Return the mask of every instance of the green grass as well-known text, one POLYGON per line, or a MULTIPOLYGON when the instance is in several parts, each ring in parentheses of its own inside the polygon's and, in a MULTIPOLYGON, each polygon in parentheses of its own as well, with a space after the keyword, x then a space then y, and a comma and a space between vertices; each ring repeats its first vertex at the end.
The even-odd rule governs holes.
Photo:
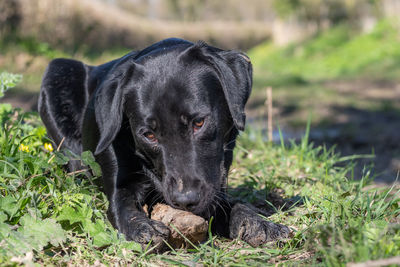
POLYGON ((387 76, 392 78, 399 73, 395 70, 400 66, 400 47, 399 30, 392 21, 385 20, 378 23, 370 33, 365 34, 361 34, 351 29, 346 25, 337 26, 331 29, 322 32, 314 37, 303 42, 294 44, 284 47, 277 47, 271 43, 265 43, 250 50, 249 55, 255 67, 257 76, 261 80, 267 80, 277 86, 284 84, 304 84, 317 81, 349 77, 366 74, 370 75, 376 72, 381 74, 388 70, 387 76))
MULTIPOLYGON (((241 135, 235 154, 235 161, 229 176, 230 190, 233 195, 254 203, 262 203, 265 208, 274 208, 277 212, 267 219, 290 226, 294 234, 287 240, 272 243, 260 248, 253 248, 238 240, 229 240, 211 236, 207 242, 189 251, 182 250, 170 251, 158 256, 142 250, 138 244, 127 241, 115 231, 105 217, 107 202, 105 195, 95 186, 98 176, 91 178, 82 173, 67 173, 63 167, 68 159, 56 149, 50 150, 44 128, 36 114, 14 110, 8 105, 1 105, 0 158, 0 265, 12 265, 34 263, 41 265, 53 264, 57 265, 72 264, 81 265, 99 262, 106 264, 163 265, 175 265, 182 266, 199 263, 209 266, 236 266, 274 264, 285 266, 296 265, 324 265, 331 266, 342 265, 347 262, 357 262, 400 255, 399 190, 392 188, 374 188, 368 185, 371 178, 367 169, 362 180, 357 182, 347 175, 352 169, 351 163, 343 167, 343 163, 346 159, 323 147, 313 147, 307 140, 307 133, 300 144, 293 143, 277 145, 264 142, 259 133, 250 130, 241 135), (269 197, 271 192, 275 192, 284 207, 278 205, 269 197), (302 199, 302 204, 292 207, 293 201, 302 199)), ((82 157, 83 162, 96 170, 98 168, 90 154, 86 153, 82 157)))

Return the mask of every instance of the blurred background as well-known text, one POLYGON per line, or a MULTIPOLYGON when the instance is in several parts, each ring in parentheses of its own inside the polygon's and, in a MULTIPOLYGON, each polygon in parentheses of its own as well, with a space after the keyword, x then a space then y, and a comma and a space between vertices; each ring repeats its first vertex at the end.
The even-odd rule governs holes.
MULTIPOLYGON (((360 177, 365 165, 373 165, 377 183, 391 183, 396 180, 400 167, 400 23, 398 18, 400 13, 400 1, 395 0, 201 0, 0 0, 0 70, 24 75, 22 81, 16 88, 7 92, 0 101, 27 110, 36 110, 38 93, 42 75, 49 61, 57 57, 75 58, 89 64, 100 64, 168 37, 179 37, 193 41, 202 40, 221 48, 242 50, 250 56, 254 69, 254 89, 248 105, 248 127, 266 130, 265 87, 273 87, 273 114, 274 126, 279 125, 285 139, 298 140, 304 134, 307 121, 311 117, 310 139, 316 144, 327 144, 328 148, 333 147, 343 155, 359 155, 374 154, 374 158, 358 159, 354 177, 360 177)), ((279 132, 274 130, 274 140, 279 142, 279 132)))

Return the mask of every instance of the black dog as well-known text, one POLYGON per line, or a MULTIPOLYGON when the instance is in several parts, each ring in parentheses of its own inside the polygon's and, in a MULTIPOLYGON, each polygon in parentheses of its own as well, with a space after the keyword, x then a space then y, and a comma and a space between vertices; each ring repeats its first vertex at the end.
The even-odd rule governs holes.
MULTIPOLYGON (((252 88, 252 66, 247 56, 238 52, 222 50, 200 42, 196 44, 180 39, 167 39, 140 51, 132 52, 121 58, 96 67, 89 66, 77 61, 66 59, 55 59, 49 64, 43 79, 39 102, 40 114, 49 134, 58 145, 64 139, 63 146, 77 154, 87 150, 92 151, 101 167, 103 186, 109 200, 108 216, 113 225, 129 239, 144 244, 152 241, 159 251, 164 247, 163 239, 167 239, 170 231, 166 226, 147 217, 142 208, 144 204, 150 206, 156 202, 165 202, 173 207, 187 210, 206 218, 215 217, 212 227, 214 233, 232 238, 238 237, 254 246, 288 235, 288 228, 265 221, 246 205, 230 203, 225 194, 227 173, 232 162, 232 153, 239 130, 243 130, 245 123, 244 108, 252 88)), ((71 171, 81 168, 78 162, 71 161, 68 166, 71 171)))

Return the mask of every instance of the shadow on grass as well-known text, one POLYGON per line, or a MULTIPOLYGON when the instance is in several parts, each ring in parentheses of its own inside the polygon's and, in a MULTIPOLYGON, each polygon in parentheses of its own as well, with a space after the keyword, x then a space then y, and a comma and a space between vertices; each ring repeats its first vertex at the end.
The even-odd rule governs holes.
POLYGON ((284 198, 284 191, 281 189, 271 189, 255 190, 252 186, 245 183, 236 187, 230 188, 228 190, 230 197, 239 202, 245 202, 249 203, 256 208, 259 213, 267 217, 272 215, 280 210, 282 211, 286 211, 292 208, 303 205, 303 200, 301 196, 296 196, 289 198, 284 198))
POLYGON ((341 120, 332 122, 328 125, 326 121, 316 125, 311 129, 310 138, 316 145, 325 143, 329 146, 335 145, 337 150, 341 155, 366 154, 375 154, 375 159, 359 159, 354 173, 362 173, 363 166, 373 163, 377 182, 391 183, 395 180, 400 169, 400 110, 393 107, 389 109, 383 104, 379 110, 374 111, 346 106, 332 106, 331 111, 333 116, 342 118, 341 120))

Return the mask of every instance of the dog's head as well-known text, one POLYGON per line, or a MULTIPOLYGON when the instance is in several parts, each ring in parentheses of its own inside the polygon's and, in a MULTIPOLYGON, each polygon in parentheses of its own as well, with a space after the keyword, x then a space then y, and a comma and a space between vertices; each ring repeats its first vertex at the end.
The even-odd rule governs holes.
POLYGON ((117 64, 100 87, 95 97, 95 113, 100 132, 100 138, 94 154, 99 154, 111 144, 120 129, 123 118, 127 118, 135 143, 134 153, 142 160, 145 172, 152 180, 157 190, 162 193, 168 204, 175 207, 185 209, 204 216, 214 201, 218 201, 220 191, 225 185, 225 179, 232 160, 232 152, 238 131, 244 129, 245 121, 244 108, 250 93, 252 84, 252 68, 249 59, 243 53, 221 50, 202 43, 178 45, 156 50, 143 56, 129 57, 117 64))

